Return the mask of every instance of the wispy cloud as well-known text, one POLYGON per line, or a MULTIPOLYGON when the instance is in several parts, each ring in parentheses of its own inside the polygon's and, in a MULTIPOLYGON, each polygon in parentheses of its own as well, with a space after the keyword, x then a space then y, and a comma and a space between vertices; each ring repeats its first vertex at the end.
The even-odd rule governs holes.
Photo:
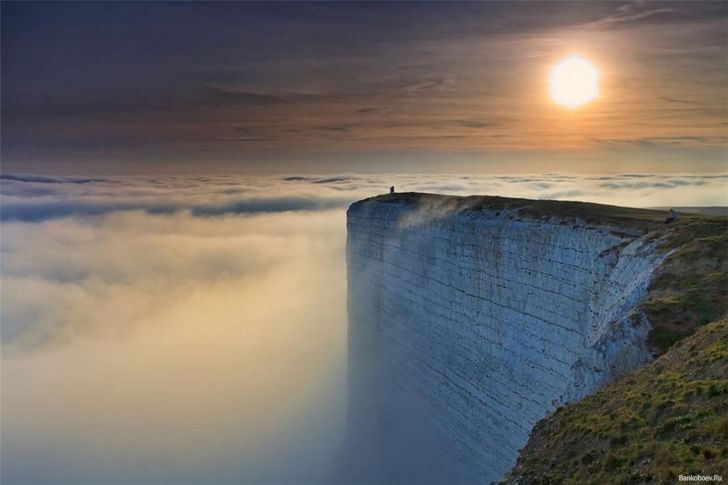
POLYGON ((600 27, 612 24, 617 24, 636 21, 648 18, 658 14, 669 13, 674 11, 673 7, 650 8, 649 5, 642 1, 635 1, 635 2, 624 4, 617 7, 608 15, 596 21, 590 23, 587 27, 600 27))
POLYGON ((106 182, 106 179, 96 178, 62 177, 53 177, 34 175, 25 175, 3 174, 0 176, 0 180, 23 182, 50 184, 85 184, 95 182, 106 182))
POLYGON ((247 91, 239 88, 225 86, 214 84, 206 84, 204 87, 212 99, 219 99, 228 102, 234 102, 243 105, 263 106, 284 104, 289 101, 280 96, 247 91))
POLYGON ((710 137, 706 136, 685 135, 681 136, 671 136, 632 138, 596 139, 596 142, 603 145, 613 147, 640 147, 644 148, 657 147, 681 147, 710 146, 723 147, 728 146, 728 137, 712 136, 710 137))
POLYGON ((668 102, 672 103, 685 104, 702 104, 701 102, 692 100, 684 99, 680 99, 667 96, 658 96, 657 99, 668 102))

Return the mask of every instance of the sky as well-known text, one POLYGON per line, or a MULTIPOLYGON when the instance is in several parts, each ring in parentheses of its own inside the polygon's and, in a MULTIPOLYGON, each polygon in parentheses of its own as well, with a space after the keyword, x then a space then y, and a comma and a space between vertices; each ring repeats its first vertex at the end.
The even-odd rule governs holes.
POLYGON ((0 316, 2 391, 2 483, 146 484, 327 483, 344 435, 346 416, 346 206, 359 199, 396 190, 588 201, 638 207, 728 206, 726 2, 561 2, 375 3, 21 2, 2 1, 1 9, 0 316), (558 106, 547 96, 550 67, 575 52, 593 63, 601 74, 599 98, 574 110, 558 106))
POLYGON ((701 172, 727 170, 728 96, 727 4, 723 2, 594 2, 345 3, 43 2, 2 2, 2 168, 4 173, 69 174, 134 174, 400 172, 701 172), (600 70, 600 96, 594 101, 573 111, 557 105, 548 97, 548 74, 553 64, 574 53, 591 61, 600 70))

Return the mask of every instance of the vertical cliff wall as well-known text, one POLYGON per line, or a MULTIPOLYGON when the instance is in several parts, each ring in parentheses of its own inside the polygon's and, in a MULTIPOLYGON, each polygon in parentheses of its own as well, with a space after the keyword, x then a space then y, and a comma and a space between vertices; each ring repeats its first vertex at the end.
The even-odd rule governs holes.
POLYGON ((494 198, 463 198, 416 194, 397 194, 369 199, 354 204, 348 209, 347 228, 350 394, 348 443, 360 443, 362 480, 387 481, 468 481, 484 483, 503 478, 513 465, 534 424, 560 404, 582 397, 611 379, 646 362, 651 357, 644 344, 649 327, 637 307, 661 258, 647 232, 656 214, 593 205, 494 198))

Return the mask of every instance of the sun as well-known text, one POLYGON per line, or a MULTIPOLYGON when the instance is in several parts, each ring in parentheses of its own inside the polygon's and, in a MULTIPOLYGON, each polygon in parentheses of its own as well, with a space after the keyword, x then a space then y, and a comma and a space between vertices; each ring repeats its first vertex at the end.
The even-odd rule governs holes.
POLYGON ((572 109, 583 105, 597 98, 599 94, 599 71, 592 63, 580 56, 574 55, 558 63, 552 68, 549 80, 551 98, 558 104, 572 109))

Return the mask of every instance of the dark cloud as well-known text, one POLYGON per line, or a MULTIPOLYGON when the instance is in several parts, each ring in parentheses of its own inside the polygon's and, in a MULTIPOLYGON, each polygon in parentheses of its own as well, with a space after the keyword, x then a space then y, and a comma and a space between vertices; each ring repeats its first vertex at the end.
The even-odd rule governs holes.
POLYGON ((351 132, 353 128, 359 126, 358 124, 348 123, 343 123, 341 124, 335 124, 319 126, 315 127, 316 131, 317 130, 328 132, 345 133, 351 132))
POLYGON ((128 210, 142 210, 152 214, 170 214, 180 209, 171 204, 166 204, 157 202, 144 204, 132 202, 115 202, 111 200, 104 201, 88 202, 80 200, 55 200, 47 202, 4 202, 0 214, 0 221, 16 221, 37 222, 66 217, 82 217, 97 216, 115 211, 128 210))
POLYGON ((334 184, 353 181, 356 178, 348 176, 340 176, 336 177, 331 177, 316 179, 311 181, 312 183, 317 184, 334 184))
POLYGON ((671 103, 686 104, 695 105, 702 104, 701 102, 692 100, 683 99, 679 99, 667 96, 659 96, 656 98, 662 101, 666 101, 671 103))
POLYGON ((238 88, 209 84, 204 87, 211 98, 227 102, 232 102, 243 105, 261 106, 278 105, 290 102, 282 97, 277 96, 246 91, 238 88))
POLYGON ((326 198, 320 199, 314 198, 292 197, 278 197, 280 198, 262 199, 247 199, 226 204, 220 205, 210 205, 193 207, 191 211, 193 215, 202 216, 211 216, 233 214, 242 214, 268 212, 307 211, 325 210, 346 207, 350 202, 349 198, 336 199, 332 198, 326 198))
POLYGON ((276 137, 269 134, 264 134, 258 130, 244 127, 236 127, 231 131, 235 134, 230 136, 214 137, 212 141, 225 142, 258 142, 273 141, 277 139, 276 137))
MULTIPOLYGON (((660 180, 649 182, 634 182, 629 180, 625 180, 618 182, 608 182, 600 183, 599 187, 611 189, 635 190, 651 188, 664 189, 670 189, 679 187, 694 186, 701 186, 709 184, 708 180, 700 179, 687 180, 676 178, 671 178, 664 180, 660 180)), ((631 177, 624 177, 628 179, 631 177)))
POLYGON ((612 147, 637 147, 641 148, 660 147, 693 147, 700 146, 704 147, 713 146, 726 146, 728 143, 728 137, 714 136, 698 136, 687 135, 683 136, 663 136, 655 137, 633 138, 595 139, 595 142, 602 145, 612 147))
POLYGON ((24 175, 2 174, 0 176, 0 180, 14 181, 18 182, 41 183, 68 184, 68 183, 75 184, 85 184, 93 182, 107 182, 107 180, 98 178, 85 178, 63 177, 55 178, 57 177, 52 177, 32 175, 24 175))
POLYGON ((453 120, 451 123, 455 125, 471 128, 488 128, 494 126, 494 123, 481 121, 477 120, 453 120))
POLYGON ((192 215, 201 217, 210 216, 297 211, 314 211, 345 207, 353 201, 349 198, 281 197, 272 197, 268 198, 248 198, 216 204, 205 203, 199 205, 159 201, 123 201, 117 202, 112 200, 90 201, 77 200, 69 201, 57 200, 46 202, 4 202, 0 214, 0 221, 19 221, 36 222, 65 217, 82 217, 97 216, 117 211, 137 210, 153 214, 169 214, 181 211, 190 211, 192 215))

